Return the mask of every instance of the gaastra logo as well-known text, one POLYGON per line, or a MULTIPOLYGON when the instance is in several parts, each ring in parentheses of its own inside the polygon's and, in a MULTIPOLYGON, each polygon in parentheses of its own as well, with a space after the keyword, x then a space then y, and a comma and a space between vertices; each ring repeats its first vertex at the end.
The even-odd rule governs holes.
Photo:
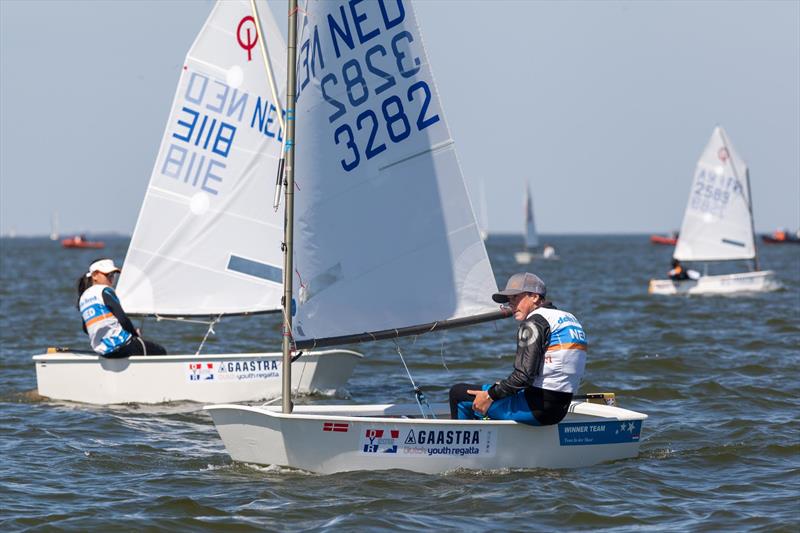
POLYGON ((219 372, 250 372, 261 371, 278 370, 278 361, 276 360, 271 361, 267 360, 254 360, 250 361, 236 361, 224 362, 220 364, 219 372))
POLYGON ((480 444, 480 430, 417 430, 416 435, 412 428, 406 438, 404 444, 454 444, 475 445, 480 444))

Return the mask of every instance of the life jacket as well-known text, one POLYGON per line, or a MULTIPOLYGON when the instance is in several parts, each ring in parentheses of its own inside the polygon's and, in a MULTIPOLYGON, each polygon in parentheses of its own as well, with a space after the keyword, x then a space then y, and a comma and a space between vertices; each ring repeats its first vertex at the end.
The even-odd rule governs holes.
POLYGON ((104 285, 92 285, 81 294, 79 301, 79 308, 90 339, 90 343, 94 351, 102 355, 111 353, 126 343, 131 337, 131 333, 125 330, 104 302, 102 293, 106 289, 113 291, 111 287, 104 285))
POLYGON ((567 312, 553 308, 541 307, 530 315, 538 314, 548 322, 550 329, 550 340, 544 356, 543 373, 534 379, 533 386, 548 390, 572 393, 577 392, 585 369, 586 355, 588 345, 586 335, 581 325, 573 315, 567 312))

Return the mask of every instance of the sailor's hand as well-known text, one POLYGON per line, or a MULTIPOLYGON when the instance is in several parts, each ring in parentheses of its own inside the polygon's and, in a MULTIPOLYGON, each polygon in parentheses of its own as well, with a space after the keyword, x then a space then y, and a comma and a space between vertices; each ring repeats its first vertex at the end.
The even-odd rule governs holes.
POLYGON ((490 407, 493 401, 489 395, 487 391, 481 390, 467 390, 468 394, 475 396, 475 400, 473 402, 473 409, 478 412, 485 415, 490 407))

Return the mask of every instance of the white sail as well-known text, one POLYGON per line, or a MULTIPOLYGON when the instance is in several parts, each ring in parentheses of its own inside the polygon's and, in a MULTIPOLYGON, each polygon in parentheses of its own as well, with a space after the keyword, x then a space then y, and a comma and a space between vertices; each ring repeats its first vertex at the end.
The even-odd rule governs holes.
POLYGON ((51 216, 51 228, 50 239, 54 241, 59 239, 59 216, 58 211, 54 211, 51 216))
POLYGON ((404 327, 497 311, 490 297, 497 287, 470 203, 411 3, 407 0, 356 3, 311 1, 302 12, 298 50, 297 140, 294 292, 297 308, 293 325, 295 340, 314 339, 404 327))
POLYGON ((755 258, 755 250, 748 170, 745 163, 734 149, 722 127, 716 127, 697 165, 693 182, 674 257, 682 261, 744 260, 755 258))
POLYGON ((538 234, 536 230, 533 213, 532 200, 529 187, 526 183, 525 198, 525 203, 524 207, 525 211, 525 244, 526 248, 535 248, 539 243, 538 234))
MULTIPOLYGON (((118 289, 126 311, 139 314, 192 315, 255 312, 279 309, 282 290, 282 212, 274 213, 271 204, 282 138, 276 109, 281 107, 272 99, 249 0, 217 2, 187 56, 140 214, 123 267, 118 289)), ((285 43, 265 1, 257 2, 267 50, 278 87, 285 88, 285 43)))
POLYGON ((488 210, 485 191, 484 181, 481 179, 480 186, 480 211, 479 218, 480 230, 481 238, 485 241, 488 237, 488 210))

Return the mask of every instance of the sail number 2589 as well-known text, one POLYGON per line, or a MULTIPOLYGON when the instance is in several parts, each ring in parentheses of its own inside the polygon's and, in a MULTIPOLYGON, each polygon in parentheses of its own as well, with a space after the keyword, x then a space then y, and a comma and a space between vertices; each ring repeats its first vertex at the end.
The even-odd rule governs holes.
MULTIPOLYGON (((359 148, 352 124, 342 123, 333 132, 334 143, 345 147, 349 153, 340 163, 343 169, 349 173, 359 166, 363 154, 367 161, 387 150, 386 138, 394 144, 400 143, 409 137, 414 130, 421 131, 438 122, 440 118, 438 114, 428 114, 432 95, 428 84, 423 80, 418 80, 409 86, 404 94, 393 94, 383 99, 375 109, 367 108, 360 112, 355 119, 355 131, 365 131, 367 139, 365 145, 359 148), (412 102, 419 104, 419 111, 409 115, 405 108, 412 102)), ((354 58, 344 63, 341 74, 351 108, 356 108, 369 101, 370 91, 361 63, 354 58)), ((397 85, 397 76, 387 71, 376 58, 384 58, 389 54, 381 44, 369 48, 364 57, 368 73, 381 82, 372 90, 378 95, 397 85)), ((420 58, 409 58, 397 45, 400 40, 413 40, 410 33, 404 31, 395 36, 391 46, 399 79, 413 77, 420 69, 420 58)), ((322 97, 336 110, 328 117, 332 124, 346 114, 348 106, 329 95, 329 90, 340 83, 334 73, 330 73, 321 80, 322 97)))

